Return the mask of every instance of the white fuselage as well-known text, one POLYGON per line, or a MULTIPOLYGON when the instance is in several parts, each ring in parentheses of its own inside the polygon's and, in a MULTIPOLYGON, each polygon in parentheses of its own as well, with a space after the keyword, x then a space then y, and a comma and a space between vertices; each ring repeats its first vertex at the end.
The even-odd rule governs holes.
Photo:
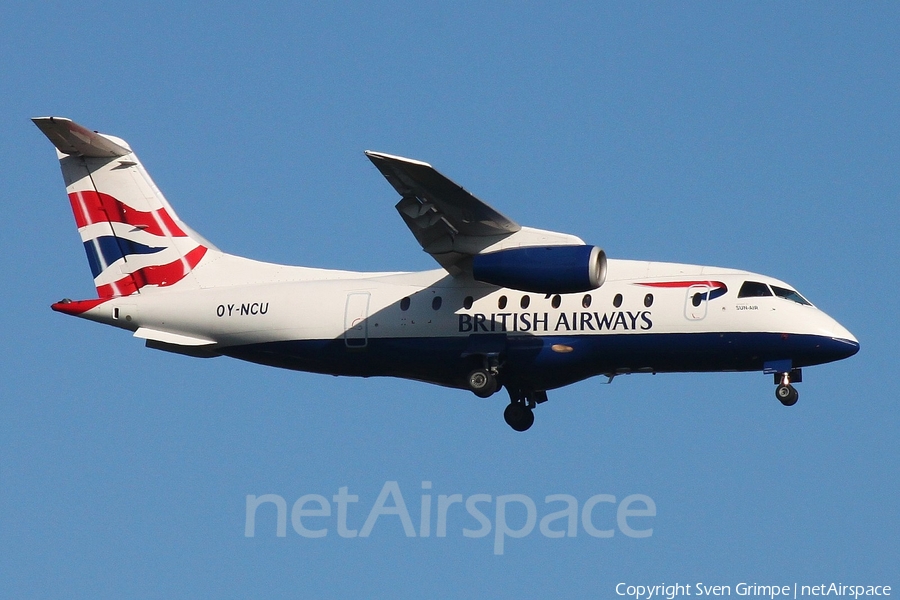
MULTIPOLYGON (((396 350, 396 361, 408 360, 420 345, 450 343, 444 361, 460 358, 459 344, 472 337, 503 335, 511 341, 528 339, 529 347, 563 345, 549 365, 565 371, 570 363, 579 365, 570 377, 550 377, 550 385, 600 373, 705 370, 747 370, 761 368, 766 361, 782 358, 776 347, 767 356, 760 337, 731 364, 703 359, 693 368, 670 355, 681 346, 669 348, 659 341, 687 336, 770 334, 788 339, 795 336, 845 341, 849 350, 856 341, 846 329, 816 307, 775 296, 738 298, 738 290, 748 281, 788 288, 787 284, 766 276, 730 269, 668 263, 611 260, 605 285, 588 293, 549 295, 516 291, 449 276, 443 269, 411 273, 361 273, 269 266, 278 280, 112 298, 81 316, 134 331, 150 340, 184 339, 205 342, 204 350, 286 367, 339 374, 396 375, 390 368, 380 373, 377 366, 365 367, 360 355, 396 350), (595 371, 583 363, 597 341, 619 343, 629 335, 627 360, 618 361, 607 353, 595 371), (271 348, 262 356, 243 353, 246 348, 271 348), (647 340, 638 363, 631 363, 642 340, 647 340), (719 296, 708 293, 721 283, 727 289, 719 296), (304 348, 302 342, 317 342, 321 345, 304 348), (696 302, 697 290, 708 295, 696 302), (379 343, 390 340, 390 346, 380 348, 379 343), (322 354, 303 358, 302 353, 322 354)), ((823 354, 820 361, 812 348, 793 367, 835 359, 823 354)), ((453 386, 446 376, 431 377, 414 369, 413 377, 453 386)), ((722 350, 713 344, 707 351, 716 353, 722 350)), ((203 281, 202 267, 196 275, 203 281)))

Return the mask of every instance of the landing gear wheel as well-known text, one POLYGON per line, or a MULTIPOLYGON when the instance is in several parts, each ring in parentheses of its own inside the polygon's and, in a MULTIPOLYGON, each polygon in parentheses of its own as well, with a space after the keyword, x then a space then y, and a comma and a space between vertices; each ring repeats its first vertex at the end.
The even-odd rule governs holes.
POLYGON ((793 406, 798 401, 799 395, 798 391, 790 384, 781 384, 776 387, 775 395, 784 406, 793 406))
POLYGON ((516 431, 523 432, 529 429, 534 423, 534 412, 524 404, 519 402, 513 402, 507 406, 504 412, 504 419, 509 426, 516 431))
POLYGON ((471 372, 468 377, 467 382, 470 390, 478 396, 482 398, 487 398, 497 391, 499 386, 496 376, 488 370, 482 369, 476 369, 471 372))

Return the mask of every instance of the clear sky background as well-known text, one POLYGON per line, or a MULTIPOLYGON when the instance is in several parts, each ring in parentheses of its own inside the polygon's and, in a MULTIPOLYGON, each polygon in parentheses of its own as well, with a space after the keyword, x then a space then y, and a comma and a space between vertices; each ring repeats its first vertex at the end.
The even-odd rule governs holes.
MULTIPOLYGON (((0 9, 0 119, 4 218, 0 332, 0 598, 498 597, 615 598, 615 583, 815 584, 836 582, 900 587, 900 445, 898 441, 898 238, 900 182, 900 10, 896 3, 487 3, 356 2, 307 8, 266 3, 13 3, 0 9), (614 257, 710 264, 766 273, 789 282, 860 338, 861 352, 847 361, 805 370, 799 404, 787 410, 776 401, 770 376, 759 374, 640 375, 584 382, 552 392, 530 431, 517 435, 502 421, 505 393, 484 401, 469 393, 392 379, 343 379, 264 368, 224 358, 200 360, 149 350, 127 333, 51 312, 52 301, 95 295, 52 147, 28 118, 56 114, 128 140, 182 218, 226 251, 275 262, 360 270, 414 270, 434 268, 395 212, 396 194, 361 152, 372 149, 424 159, 519 223, 576 234, 614 257), (546 495, 648 495, 658 507, 650 538, 593 538, 579 524, 577 537, 507 539, 503 556, 493 555, 494 537, 466 538, 461 528, 478 526, 463 510, 452 513, 446 538, 406 537, 397 516, 381 517, 369 538, 341 539, 331 518, 325 538, 276 537, 273 507, 259 509, 256 537, 244 537, 246 495, 279 494, 290 504, 304 494, 358 494, 348 524, 359 529, 386 481, 397 481, 417 526, 422 481, 432 481, 431 494, 526 494, 547 514, 546 495)), ((595 511, 597 526, 615 525, 612 507, 595 511)), ((512 507, 510 525, 522 524, 525 511, 512 507)))

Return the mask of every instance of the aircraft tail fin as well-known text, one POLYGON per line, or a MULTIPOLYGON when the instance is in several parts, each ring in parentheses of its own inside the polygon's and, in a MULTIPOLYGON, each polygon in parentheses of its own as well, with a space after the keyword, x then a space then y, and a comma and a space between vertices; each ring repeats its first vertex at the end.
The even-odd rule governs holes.
POLYGON ((156 186, 126 142, 118 138, 93 132, 66 118, 41 117, 31 119, 56 147, 71 206, 93 276, 98 295, 102 298, 135 294, 176 285, 191 285, 190 272, 205 258, 210 259, 221 252, 182 222, 156 186))

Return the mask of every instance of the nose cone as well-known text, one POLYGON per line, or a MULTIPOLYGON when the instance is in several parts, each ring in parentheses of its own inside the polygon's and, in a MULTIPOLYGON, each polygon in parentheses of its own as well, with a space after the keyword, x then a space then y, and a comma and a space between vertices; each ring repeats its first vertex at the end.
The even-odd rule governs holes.
POLYGON ((835 322, 832 331, 832 336, 838 339, 846 341, 858 345, 858 341, 853 334, 839 323, 835 322))
POLYGON ((859 350, 859 343, 855 336, 831 317, 818 309, 815 314, 811 313, 804 319, 805 346, 794 358, 796 363, 804 362, 806 366, 821 364, 842 360, 855 355, 859 350))
POLYGON ((835 321, 831 332, 834 344, 833 345, 840 356, 838 360, 855 355, 859 350, 859 342, 851 332, 835 321))

